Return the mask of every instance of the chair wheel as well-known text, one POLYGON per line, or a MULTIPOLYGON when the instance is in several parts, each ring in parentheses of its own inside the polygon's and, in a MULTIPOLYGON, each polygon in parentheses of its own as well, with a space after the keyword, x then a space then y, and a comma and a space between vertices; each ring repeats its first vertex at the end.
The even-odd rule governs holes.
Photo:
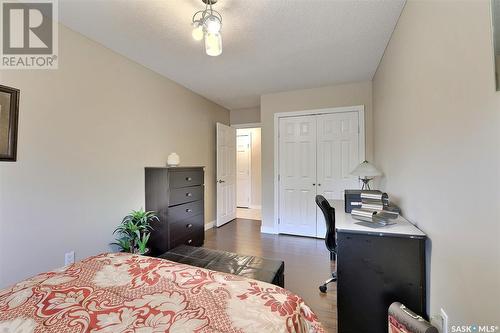
POLYGON ((325 285, 321 285, 319 288, 320 292, 325 293, 327 292, 327 286, 325 285))

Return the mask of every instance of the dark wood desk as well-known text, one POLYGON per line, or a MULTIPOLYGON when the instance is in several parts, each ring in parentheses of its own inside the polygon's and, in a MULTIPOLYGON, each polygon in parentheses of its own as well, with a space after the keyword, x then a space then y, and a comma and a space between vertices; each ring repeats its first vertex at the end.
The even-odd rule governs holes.
POLYGON ((426 296, 425 245, 426 235, 415 226, 405 219, 401 217, 397 219, 396 224, 387 226, 374 228, 363 222, 355 220, 348 214, 344 212, 343 201, 332 200, 330 202, 336 211, 337 249, 337 289, 338 333, 384 333, 388 332, 387 321, 387 312, 389 305, 393 302, 398 301, 422 316, 426 318, 426 296))

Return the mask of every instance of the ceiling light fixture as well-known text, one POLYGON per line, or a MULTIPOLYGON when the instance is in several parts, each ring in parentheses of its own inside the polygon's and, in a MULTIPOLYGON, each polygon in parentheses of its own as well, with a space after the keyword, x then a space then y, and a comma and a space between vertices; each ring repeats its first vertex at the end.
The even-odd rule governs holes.
POLYGON ((192 22, 193 29, 192 36, 196 41, 201 41, 204 37, 205 41, 205 50, 207 55, 212 56, 219 56, 222 52, 222 39, 221 35, 222 21, 222 17, 220 13, 212 9, 212 5, 218 1, 216 0, 202 0, 205 4, 205 10, 198 11, 193 15, 192 22))

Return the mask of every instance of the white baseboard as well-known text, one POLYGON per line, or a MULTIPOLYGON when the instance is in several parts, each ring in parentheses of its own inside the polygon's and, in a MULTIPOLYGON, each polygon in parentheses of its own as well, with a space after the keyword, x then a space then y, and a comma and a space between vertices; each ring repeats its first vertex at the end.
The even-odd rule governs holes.
POLYGON ((249 208, 252 209, 261 209, 261 205, 250 205, 249 208))
POLYGON ((278 232, 276 231, 274 227, 261 226, 261 233, 274 234, 278 234, 278 232))
POLYGON ((212 221, 208 223, 206 223, 204 227, 205 229, 205 231, 210 229, 214 227, 216 222, 215 220, 213 221, 212 221))

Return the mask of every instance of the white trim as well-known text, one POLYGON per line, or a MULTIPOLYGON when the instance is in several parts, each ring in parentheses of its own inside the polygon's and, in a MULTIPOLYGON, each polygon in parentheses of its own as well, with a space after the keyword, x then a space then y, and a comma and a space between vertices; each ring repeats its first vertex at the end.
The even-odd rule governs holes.
POLYGON ((262 206, 260 205, 250 205, 250 207, 248 208, 253 209, 257 209, 261 210, 262 208, 262 206))
POLYGON ((278 222, 279 214, 279 185, 278 181, 279 165, 279 118, 313 115, 348 112, 358 112, 359 138, 359 160, 364 161, 366 157, 365 150, 365 105, 356 105, 358 106, 340 107, 306 110, 301 111, 281 112, 274 114, 274 175, 273 179, 274 185, 274 205, 273 228, 267 227, 261 227, 261 232, 279 234, 279 226, 278 222), (271 229, 274 232, 270 232, 271 229))
POLYGON ((215 220, 210 222, 209 222, 204 225, 204 230, 206 231, 213 228, 215 226, 216 222, 215 220))
POLYGON ((232 127, 238 129, 243 129, 256 128, 260 128, 262 127, 262 123, 260 122, 258 123, 249 123, 239 124, 235 124, 229 125, 232 127))
POLYGON ((274 227, 271 227, 261 226, 261 233, 272 234, 278 234, 278 231, 277 233, 274 227))

